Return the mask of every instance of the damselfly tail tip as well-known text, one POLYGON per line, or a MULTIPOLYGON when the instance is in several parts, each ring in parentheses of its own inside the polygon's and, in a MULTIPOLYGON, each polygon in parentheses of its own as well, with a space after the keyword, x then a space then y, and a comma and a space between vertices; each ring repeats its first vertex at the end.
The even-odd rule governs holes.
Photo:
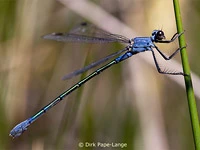
POLYGON ((14 138, 20 136, 26 129, 27 131, 27 129, 30 124, 30 120, 28 119, 24 121, 15 126, 10 132, 9 136, 13 137, 14 138))

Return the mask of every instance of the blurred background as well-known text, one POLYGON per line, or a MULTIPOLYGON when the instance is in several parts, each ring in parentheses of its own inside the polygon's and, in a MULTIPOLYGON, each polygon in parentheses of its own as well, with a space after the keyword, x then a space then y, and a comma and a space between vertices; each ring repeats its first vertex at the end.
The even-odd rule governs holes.
MULTIPOLYGON (((53 32, 67 32, 82 21, 87 21, 105 30, 132 38, 136 36, 150 36, 153 29, 162 29, 166 35, 169 40, 176 31, 176 26, 172 1, 158 0, 79 0, 0 0, 0 72, 0 150, 7 150, 57 150, 68 149, 72 150, 81 149, 101 149, 102 147, 79 148, 79 142, 123 143, 128 145, 123 149, 138 150, 194 150, 192 132, 183 77, 162 75, 157 72, 150 52, 141 53, 105 71, 68 96, 64 100, 35 122, 19 137, 13 140, 9 135, 10 130, 17 124, 33 115, 43 107, 91 71, 63 82, 62 77, 69 73, 124 47, 124 45, 116 44, 90 44, 64 43, 46 40, 40 37, 53 32)), ((200 68, 198 64, 200 31, 200 5, 198 0, 181 0, 180 3, 187 47, 191 69, 198 77, 200 73, 200 68)), ((179 53, 172 61, 159 60, 162 68, 178 71, 182 71, 179 53)), ((169 55, 178 47, 178 41, 171 44, 158 45, 163 52, 169 55)), ((199 96, 196 95, 197 104, 199 107, 199 96)), ((104 149, 122 149, 109 147, 104 149)), ((194 90, 198 95, 198 88, 194 90)))

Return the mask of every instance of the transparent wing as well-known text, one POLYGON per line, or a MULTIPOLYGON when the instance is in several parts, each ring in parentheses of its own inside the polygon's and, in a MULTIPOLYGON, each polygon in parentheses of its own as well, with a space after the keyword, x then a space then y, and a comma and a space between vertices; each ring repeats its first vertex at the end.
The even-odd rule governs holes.
POLYGON ((127 47, 117 52, 111 54, 107 56, 106 57, 99 60, 90 64, 89 65, 84 67, 84 68, 79 69, 64 76, 63 79, 64 80, 69 79, 80 74, 81 74, 86 71, 99 65, 105 62, 118 55, 128 50, 129 48, 127 47))
POLYGON ((43 36, 44 39, 57 40, 55 41, 66 42, 76 42, 93 43, 104 43, 115 42, 126 43, 130 43, 130 40, 127 38, 121 35, 113 34, 110 33, 98 28, 95 26, 94 25, 83 22, 74 28, 68 33, 54 33, 48 34, 43 36))

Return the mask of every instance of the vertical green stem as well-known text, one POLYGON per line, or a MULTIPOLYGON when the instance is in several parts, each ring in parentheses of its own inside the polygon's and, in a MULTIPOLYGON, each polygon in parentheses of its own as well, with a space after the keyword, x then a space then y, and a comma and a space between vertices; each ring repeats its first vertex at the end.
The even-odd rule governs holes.
MULTIPOLYGON (((194 93, 193 89, 191 76, 190 73, 190 69, 189 65, 188 60, 186 49, 185 47, 181 52, 181 56, 183 68, 184 73, 189 75, 184 77, 185 81, 187 98, 188 100, 189 109, 191 121, 193 134, 195 147, 196 150, 200 150, 200 131, 198 114, 196 104, 194 93)), ((176 22, 178 33, 180 33, 184 31, 183 29, 181 17, 180 10, 179 1, 177 0, 173 0, 175 14, 176 22)), ((179 43, 180 47, 182 47, 186 46, 185 37, 184 39, 184 35, 185 34, 181 35, 179 39, 179 43)))

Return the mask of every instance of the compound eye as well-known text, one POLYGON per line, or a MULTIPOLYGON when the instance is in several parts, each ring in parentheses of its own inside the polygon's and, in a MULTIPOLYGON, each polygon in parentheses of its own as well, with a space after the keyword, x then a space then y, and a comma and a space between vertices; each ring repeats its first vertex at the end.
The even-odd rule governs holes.
POLYGON ((157 40, 161 40, 165 39, 164 32, 160 30, 160 31, 157 32, 156 37, 157 40))

